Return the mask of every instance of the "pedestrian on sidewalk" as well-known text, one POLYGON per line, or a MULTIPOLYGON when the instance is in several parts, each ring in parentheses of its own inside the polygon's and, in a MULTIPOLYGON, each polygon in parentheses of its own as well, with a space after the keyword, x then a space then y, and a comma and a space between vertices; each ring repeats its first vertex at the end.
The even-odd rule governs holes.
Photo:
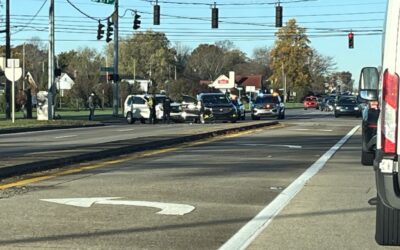
POLYGON ((96 97, 94 92, 93 92, 89 95, 88 100, 88 107, 90 112, 89 115, 89 120, 93 120, 94 119, 94 115, 96 104, 96 97))

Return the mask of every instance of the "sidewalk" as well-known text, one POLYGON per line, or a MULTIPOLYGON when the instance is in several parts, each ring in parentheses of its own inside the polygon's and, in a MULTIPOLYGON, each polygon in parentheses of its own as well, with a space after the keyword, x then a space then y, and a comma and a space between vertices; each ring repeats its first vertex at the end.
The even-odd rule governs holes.
POLYGON ((247 249, 251 250, 280 249, 325 249, 363 249, 398 249, 398 247, 379 246, 375 241, 375 206, 368 205, 368 200, 376 196, 374 173, 372 167, 360 165, 360 154, 361 136, 359 130, 328 162, 323 169, 312 178, 306 185, 274 219, 268 226, 254 241, 247 249))

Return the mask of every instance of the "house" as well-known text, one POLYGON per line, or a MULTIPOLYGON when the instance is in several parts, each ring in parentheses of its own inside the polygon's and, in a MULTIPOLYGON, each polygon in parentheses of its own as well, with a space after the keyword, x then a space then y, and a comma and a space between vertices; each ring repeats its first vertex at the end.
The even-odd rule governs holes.
POLYGON ((65 92, 66 91, 70 90, 75 83, 69 75, 65 73, 62 73, 60 77, 56 80, 57 88, 58 89, 61 96, 64 96, 65 92))

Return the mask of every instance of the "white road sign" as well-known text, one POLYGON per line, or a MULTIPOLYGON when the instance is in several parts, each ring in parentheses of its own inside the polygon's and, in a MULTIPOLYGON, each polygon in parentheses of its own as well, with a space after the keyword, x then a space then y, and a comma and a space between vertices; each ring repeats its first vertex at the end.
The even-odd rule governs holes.
POLYGON ((93 197, 91 198, 76 198, 54 199, 40 199, 43 201, 51 202, 61 204, 88 208, 95 204, 110 205, 118 205, 137 206, 157 208, 162 209, 156 214, 171 215, 184 215, 191 212, 195 209, 192 205, 169 203, 155 202, 143 201, 121 200, 116 200, 122 197, 93 197))

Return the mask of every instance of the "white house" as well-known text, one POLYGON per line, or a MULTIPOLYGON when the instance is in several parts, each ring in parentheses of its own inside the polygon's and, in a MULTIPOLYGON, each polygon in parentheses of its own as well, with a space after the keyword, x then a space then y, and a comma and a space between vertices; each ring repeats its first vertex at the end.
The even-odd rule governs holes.
POLYGON ((61 96, 64 96, 64 91, 66 90, 70 90, 75 83, 69 75, 65 73, 64 73, 56 80, 57 88, 59 91, 61 96))

